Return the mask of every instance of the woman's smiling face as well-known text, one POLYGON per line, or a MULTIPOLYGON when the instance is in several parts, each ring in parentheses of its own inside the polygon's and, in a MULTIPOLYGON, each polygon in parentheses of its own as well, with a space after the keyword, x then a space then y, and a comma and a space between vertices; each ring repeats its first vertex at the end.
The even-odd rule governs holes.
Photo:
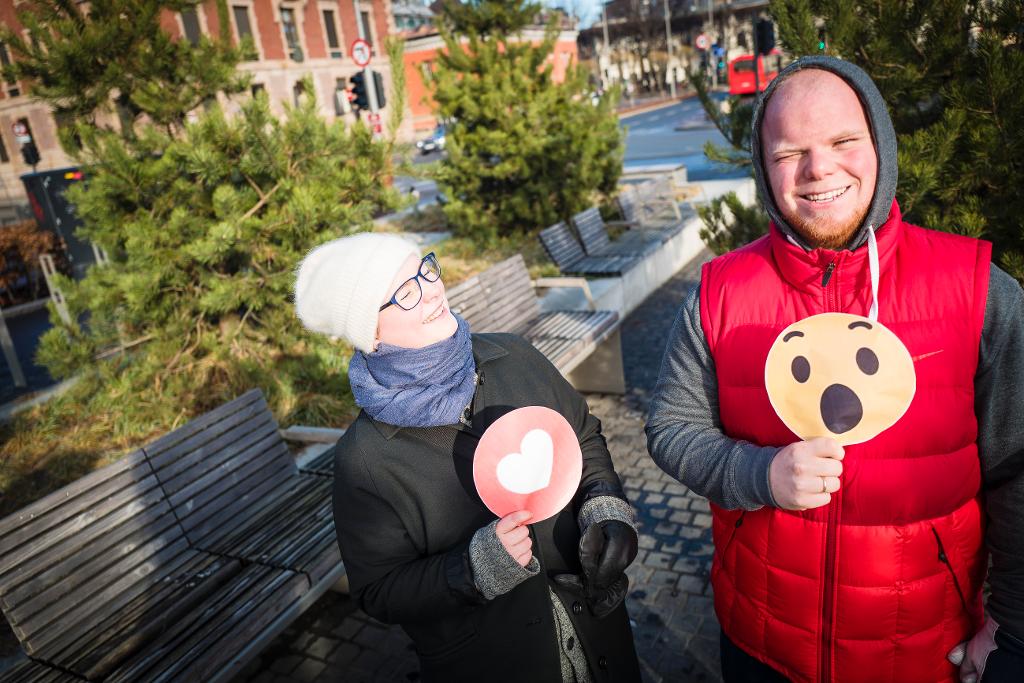
MULTIPOLYGON (((422 299, 410 310, 405 310, 400 306, 391 304, 379 313, 377 342, 404 348, 422 348, 451 337, 457 329, 458 323, 449 309, 444 285, 441 279, 431 282, 421 276, 417 279, 422 292, 422 299)), ((384 300, 379 305, 385 305, 406 282, 420 273, 422 258, 410 255, 394 278, 384 300)))

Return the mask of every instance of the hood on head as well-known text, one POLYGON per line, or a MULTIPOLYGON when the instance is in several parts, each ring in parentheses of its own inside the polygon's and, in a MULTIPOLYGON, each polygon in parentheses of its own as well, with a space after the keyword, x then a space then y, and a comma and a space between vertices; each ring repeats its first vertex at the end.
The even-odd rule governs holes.
POLYGON ((873 196, 864 220, 846 248, 853 251, 867 242, 868 225, 877 228, 887 220, 895 194, 898 179, 896 134, 886 106, 878 89, 867 73, 852 63, 831 56, 810 56, 800 58, 781 71, 755 102, 752 118, 751 153, 756 186, 769 217, 782 232, 806 250, 812 249, 802 236, 793 229, 782 215, 774 199, 768 181, 761 148, 761 132, 766 105, 779 84, 796 72, 805 69, 819 69, 833 73, 843 79, 856 93, 863 107, 871 132, 878 160, 877 178, 873 196))

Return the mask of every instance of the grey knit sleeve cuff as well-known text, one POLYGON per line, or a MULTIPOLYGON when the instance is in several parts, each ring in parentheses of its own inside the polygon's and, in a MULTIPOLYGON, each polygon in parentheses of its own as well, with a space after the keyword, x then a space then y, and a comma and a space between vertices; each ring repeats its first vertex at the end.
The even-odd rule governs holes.
POLYGON ((511 590, 527 579, 537 574, 540 568, 536 557, 532 557, 527 566, 523 567, 508 553, 496 535, 497 519, 488 525, 479 529, 474 535, 469 545, 470 562, 475 586, 486 599, 490 600, 511 590))
POLYGON ((620 521, 628 525, 636 531, 636 526, 631 506, 624 500, 615 496, 605 495, 592 498, 584 503, 578 514, 577 519, 581 534, 585 534, 588 527, 593 523, 597 522, 615 520, 620 521))

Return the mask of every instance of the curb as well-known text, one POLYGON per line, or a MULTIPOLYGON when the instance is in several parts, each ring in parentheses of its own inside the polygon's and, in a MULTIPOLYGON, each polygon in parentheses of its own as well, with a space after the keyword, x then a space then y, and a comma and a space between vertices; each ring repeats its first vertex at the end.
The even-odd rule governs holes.
POLYGON ((679 103, 696 96, 694 92, 673 99, 669 98, 648 104, 643 104, 623 110, 618 110, 618 116, 620 120, 626 119, 633 116, 668 107, 679 103))

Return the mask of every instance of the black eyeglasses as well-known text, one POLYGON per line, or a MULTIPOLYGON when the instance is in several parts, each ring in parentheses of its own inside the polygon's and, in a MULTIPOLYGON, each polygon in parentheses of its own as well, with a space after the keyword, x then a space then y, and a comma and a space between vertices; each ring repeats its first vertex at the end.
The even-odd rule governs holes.
POLYGON ((430 282, 435 282, 441 277, 441 268, 433 251, 422 259, 419 267, 418 274, 407 280, 397 289, 388 302, 381 306, 379 312, 394 304, 405 310, 411 310, 417 306, 422 298, 422 287, 419 282, 420 278, 430 282))

